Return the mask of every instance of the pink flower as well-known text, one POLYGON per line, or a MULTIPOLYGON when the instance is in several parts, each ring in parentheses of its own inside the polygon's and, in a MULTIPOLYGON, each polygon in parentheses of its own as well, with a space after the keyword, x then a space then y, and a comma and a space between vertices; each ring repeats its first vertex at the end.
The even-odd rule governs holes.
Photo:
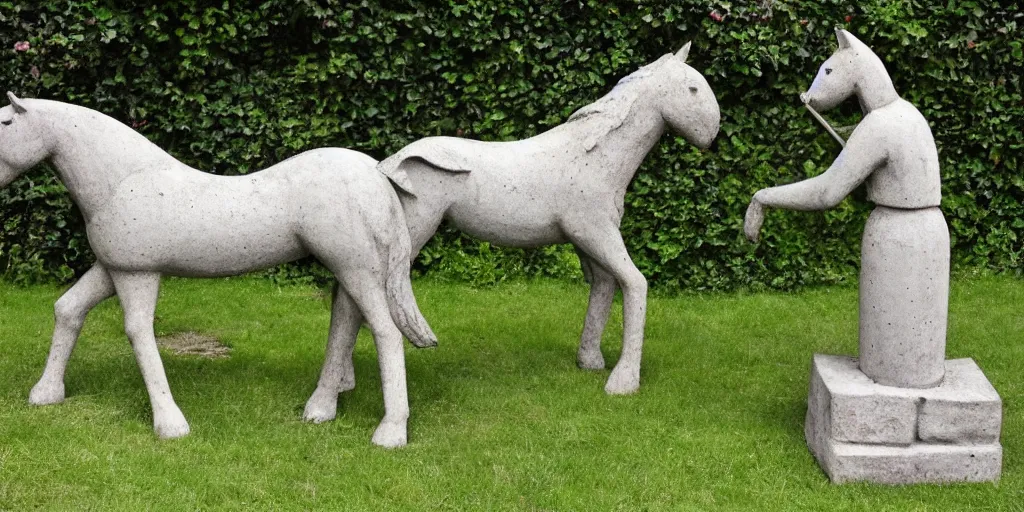
POLYGON ((15 43, 14 50, 18 52, 23 52, 28 50, 32 47, 28 41, 20 41, 15 43))
POLYGON ((712 11, 709 13, 709 17, 713 19, 713 20, 717 22, 721 22, 724 18, 724 16, 720 14, 716 11, 712 11))

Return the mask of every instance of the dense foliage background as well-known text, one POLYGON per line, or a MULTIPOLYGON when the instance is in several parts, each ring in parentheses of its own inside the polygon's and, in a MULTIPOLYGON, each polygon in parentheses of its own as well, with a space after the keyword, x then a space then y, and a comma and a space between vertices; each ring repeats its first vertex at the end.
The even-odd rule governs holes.
MULTIPOLYGON (((749 244, 741 236, 742 216, 751 194, 760 187, 798 180, 825 171, 839 148, 801 107, 798 97, 836 46, 832 27, 845 26, 874 48, 889 67, 898 90, 928 117, 938 142, 944 177, 943 209, 950 224, 955 265, 1019 271, 1024 250, 1024 177, 1021 157, 1024 110, 1021 88, 1022 46, 1020 1, 905 0, 708 2, 691 0, 641 1, 414 0, 210 2, 172 0, 153 5, 98 0, 0 1, 0 85, 21 95, 67 101, 97 109, 126 122, 189 165, 220 174, 250 173, 304 150, 322 146, 350 147, 380 159, 421 136, 444 134, 491 140, 522 139, 562 123, 574 110, 601 97, 621 77, 692 39, 691 64, 707 76, 723 108, 722 128, 715 147, 702 152, 669 133, 647 159, 628 193, 623 232, 636 262, 653 283, 667 289, 781 288, 849 279, 856 275, 860 235, 869 207, 860 193, 828 213, 771 212, 760 245, 749 244)), ((42 165, 0 193, 0 265, 5 276, 16 281, 68 280, 92 261, 81 219, 62 186, 42 165)), ((572 249, 504 250, 446 231, 423 250, 416 269, 487 283, 514 275, 578 275, 572 249)), ((838 126, 857 122, 854 102, 828 115, 838 126)), ((291 266, 277 275, 309 275, 309 267, 291 266)))

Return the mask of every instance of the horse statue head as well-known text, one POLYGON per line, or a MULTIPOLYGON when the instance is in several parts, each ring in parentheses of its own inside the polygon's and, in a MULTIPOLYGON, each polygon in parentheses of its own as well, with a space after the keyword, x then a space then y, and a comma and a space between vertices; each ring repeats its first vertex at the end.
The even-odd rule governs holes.
POLYGON ((631 115, 638 115, 640 110, 633 107, 643 100, 648 108, 656 110, 669 128, 693 144, 703 148, 709 147, 718 133, 720 121, 720 110, 713 91, 704 76, 686 63, 691 44, 687 43, 675 54, 667 54, 621 79, 611 92, 596 102, 582 108, 570 117, 569 122, 600 116, 605 121, 588 136, 585 145, 588 151, 594 148, 601 139, 627 122, 631 115))
POLYGON ((40 131, 39 120, 34 118, 32 111, 27 103, 8 91, 7 95, 10 101, 10 105, 0 109, 0 188, 7 186, 23 172, 31 168, 48 157, 51 150, 48 137, 40 131))
POLYGON ((709 147, 717 135, 720 125, 720 113, 719 106, 713 91, 704 76, 686 63, 691 44, 688 42, 680 51, 673 55, 667 55, 661 59, 666 60, 658 72, 665 77, 657 86, 659 92, 664 94, 665 100, 661 105, 661 114, 667 125, 694 145, 703 148, 709 147))
POLYGON ((817 110, 827 110, 837 106, 855 93, 859 95, 863 106, 866 99, 870 103, 873 98, 865 97, 894 91, 891 79, 881 59, 866 45, 848 31, 836 28, 836 34, 839 46, 835 53, 822 64, 810 88, 800 96, 802 101, 817 110))

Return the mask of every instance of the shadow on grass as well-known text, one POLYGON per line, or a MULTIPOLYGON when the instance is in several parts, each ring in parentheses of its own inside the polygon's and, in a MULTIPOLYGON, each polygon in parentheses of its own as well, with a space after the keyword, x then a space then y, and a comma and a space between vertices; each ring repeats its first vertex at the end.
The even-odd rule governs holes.
MULTIPOLYGON (((471 339, 451 341, 434 349, 416 349, 406 345, 406 369, 411 411, 460 402, 467 389, 497 386, 504 382, 519 383, 521 393, 531 388, 529 378, 554 382, 568 378, 585 386, 596 378, 603 384, 609 370, 594 372, 581 370, 575 367, 576 339, 556 343, 546 338, 527 345, 510 342, 512 337, 499 333, 517 330, 499 325, 493 339, 485 332, 471 339)), ((245 404, 286 404, 274 417, 290 414, 296 420, 301 418, 305 402, 315 389, 323 363, 324 351, 304 346, 291 353, 270 356, 260 350, 260 341, 247 341, 242 348, 235 348, 230 357, 213 359, 161 351, 161 356, 174 397, 191 424, 206 414, 203 405, 212 401, 237 404, 241 407, 227 409, 234 418, 224 418, 231 422, 252 420, 245 404)), ((83 340, 69 364, 65 379, 68 403, 85 398, 123 411, 130 418, 147 425, 152 419, 149 398, 127 340, 83 340)), ((362 333, 353 358, 357 388, 339 395, 338 416, 360 424, 375 424, 384 413, 377 356, 370 337, 362 333)), ((604 351, 610 362, 618 358, 617 348, 604 351)), ((269 339, 264 342, 267 346, 279 345, 280 341, 269 339)), ((34 380, 42 370, 41 366, 32 375, 34 380)))

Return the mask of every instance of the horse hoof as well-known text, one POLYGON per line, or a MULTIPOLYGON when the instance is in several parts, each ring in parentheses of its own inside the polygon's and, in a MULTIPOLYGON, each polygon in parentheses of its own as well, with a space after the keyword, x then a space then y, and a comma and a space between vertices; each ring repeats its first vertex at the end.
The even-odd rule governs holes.
POLYGON ((582 352, 579 353, 577 359, 577 364, 580 369, 589 370, 601 370, 605 369, 605 362, 602 354, 599 351, 595 354, 585 354, 582 352))
POLYGON ((337 409, 337 392, 322 391, 319 387, 307 402, 304 411, 303 420, 314 423, 321 423, 332 420, 336 417, 337 409))
POLYGON ((154 420, 154 429, 159 439, 171 439, 180 438, 186 436, 190 433, 190 428, 185 418, 179 409, 172 412, 166 413, 158 420, 154 420))
POLYGON ((64 382, 51 383, 40 380, 32 389, 29 396, 29 404, 39 406, 61 403, 65 397, 64 382))
POLYGON ((607 382, 605 388, 606 393, 610 395, 625 395, 632 394, 638 391, 640 385, 638 372, 634 375, 630 375, 630 372, 620 371, 616 368, 612 373, 607 382))
POLYGON ((375 432, 372 439, 373 444, 386 448, 397 448, 407 445, 407 430, 406 421, 396 422, 385 420, 380 423, 375 432))

